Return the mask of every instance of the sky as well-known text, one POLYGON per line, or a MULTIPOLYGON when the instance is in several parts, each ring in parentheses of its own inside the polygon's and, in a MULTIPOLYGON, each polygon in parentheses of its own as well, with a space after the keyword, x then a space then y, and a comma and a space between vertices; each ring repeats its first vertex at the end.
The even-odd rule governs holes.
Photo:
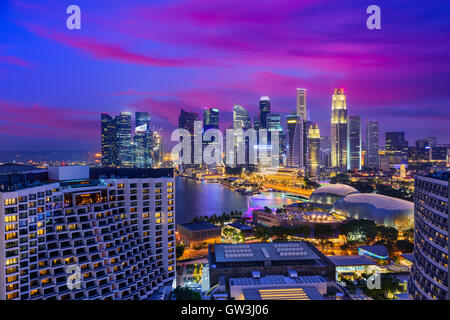
POLYGON ((241 104, 249 110, 252 117, 256 116, 260 96, 270 96, 272 113, 288 114, 296 107, 295 91, 298 87, 307 89, 307 106, 311 121, 319 124, 322 135, 329 135, 332 92, 334 88, 345 88, 348 113, 379 122, 382 146, 385 131, 404 131, 411 146, 418 139, 436 135, 439 143, 450 143, 450 1, 394 0, 380 1, 350 0, 346 1, 324 0, 196 0, 122 1, 62 0, 10 1, 2 0, 0 7, 0 151, 20 151, 71 150, 100 151, 100 113, 114 114, 124 111, 149 111, 155 128, 162 129, 166 139, 176 126, 180 108, 201 113, 204 107, 219 107, 222 130, 231 124, 233 103, 241 104), (381 7, 381 30, 369 30, 366 26, 366 8, 373 3, 381 7), (67 6, 77 4, 81 10, 81 30, 69 30, 66 26, 67 6))

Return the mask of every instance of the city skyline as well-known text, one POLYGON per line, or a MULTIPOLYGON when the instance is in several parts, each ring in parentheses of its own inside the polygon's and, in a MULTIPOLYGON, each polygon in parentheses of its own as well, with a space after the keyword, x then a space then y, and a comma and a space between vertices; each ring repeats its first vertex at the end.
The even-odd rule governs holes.
POLYGON ((311 120, 318 124, 323 136, 328 136, 331 104, 330 93, 335 88, 345 88, 349 113, 379 123, 379 137, 390 131, 404 131, 409 144, 429 136, 436 136, 439 143, 450 143, 446 125, 450 118, 447 106, 450 93, 446 85, 450 69, 445 54, 449 47, 445 31, 449 24, 443 13, 448 4, 441 0, 426 6, 419 2, 407 9, 399 3, 383 1, 383 28, 379 32, 365 29, 365 7, 354 1, 339 5, 330 2, 320 6, 308 1, 251 3, 245 8, 236 7, 232 14, 224 16, 223 11, 234 4, 206 4, 195 1, 182 1, 169 4, 136 2, 124 9, 119 3, 110 7, 79 1, 84 18, 81 31, 66 30, 64 23, 66 17, 64 4, 42 7, 17 1, 2 2, 2 10, 9 19, 1 22, 4 38, 0 54, 0 150, 73 150, 100 151, 99 113, 149 112, 155 126, 164 128, 165 134, 177 127, 177 119, 180 108, 200 114, 204 108, 220 109, 220 128, 224 129, 232 124, 233 103, 241 105, 248 110, 252 120, 258 114, 260 96, 270 97, 271 112, 284 116, 296 109, 296 88, 307 89, 307 111, 311 120), (332 16, 337 10, 347 17, 341 21, 332 16), (407 40, 410 33, 416 34, 414 43, 407 40), (417 47, 415 43, 426 43, 426 48, 417 47), (27 49, 20 43, 24 43, 38 50, 27 49), (400 10, 404 10, 401 19, 395 15, 400 10), (311 22, 298 24, 299 18, 311 22), (154 30, 165 30, 156 35, 154 30), (259 37, 248 37, 256 32, 259 37))

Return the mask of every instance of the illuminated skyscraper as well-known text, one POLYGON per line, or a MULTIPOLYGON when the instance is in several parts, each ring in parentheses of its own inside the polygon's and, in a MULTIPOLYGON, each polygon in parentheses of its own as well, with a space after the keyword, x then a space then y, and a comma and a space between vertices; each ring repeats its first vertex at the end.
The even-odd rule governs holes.
POLYGON ((344 93, 344 89, 335 89, 332 98, 331 128, 331 163, 332 167, 339 169, 341 171, 346 171, 347 167, 347 118, 346 97, 344 93))
POLYGON ((163 161, 163 141, 161 133, 156 130, 153 130, 152 147, 153 147, 152 154, 152 166, 155 167, 160 167, 163 161))
POLYGON ((379 150, 379 126, 377 121, 370 121, 366 120, 366 160, 365 167, 372 168, 379 168, 379 158, 378 154, 379 150))
POLYGON ((115 121, 109 114, 103 113, 101 115, 101 139, 102 161, 102 165, 105 167, 112 167, 117 166, 117 156, 116 133, 116 126, 115 121))
POLYGON ((405 139, 405 135, 404 132, 385 132, 385 138, 386 156, 388 157, 389 161, 390 168, 398 167, 399 168, 401 163, 407 163, 408 147, 408 143, 405 139))
POLYGON ((304 134, 304 130, 306 123, 301 116, 293 115, 289 115, 285 117, 287 121, 288 141, 288 148, 287 165, 290 167, 300 168, 305 167, 305 163, 307 159, 304 156, 304 147, 305 143, 304 134))
POLYGON ((118 166, 123 167, 133 167, 132 144, 132 130, 131 126, 132 120, 130 112, 121 112, 116 118, 116 130, 117 148, 118 166))
MULTIPOLYGON (((199 120, 199 115, 196 113, 192 112, 188 112, 183 109, 181 109, 180 114, 178 119, 179 123, 179 128, 185 129, 188 130, 191 135, 191 162, 192 166, 196 161, 194 160, 196 160, 194 156, 195 155, 194 148, 194 123, 199 120)), ((197 159, 197 163, 199 161, 201 162, 202 159, 197 159)), ((184 155, 180 154, 180 158, 184 155)))
POLYGON ((152 138, 153 134, 150 128, 150 117, 149 113, 145 112, 136 112, 135 117, 135 134, 133 140, 133 153, 134 163, 135 167, 142 168, 150 168, 152 163, 151 155, 152 147, 152 138))
POLYGON ((260 100, 259 106, 260 124, 260 128, 263 129, 267 129, 268 127, 268 123, 267 118, 270 113, 271 108, 270 101, 269 97, 265 96, 262 96, 260 100))
POLYGON ((348 157, 347 162, 347 170, 361 170, 361 122, 359 116, 348 116, 347 125, 347 148, 348 152, 347 153, 348 157))
POLYGON ((237 104, 234 104, 233 111, 233 128, 236 129, 241 129, 246 130, 250 128, 251 126, 251 119, 250 119, 248 111, 242 106, 237 104))
POLYGON ((205 108, 207 109, 203 109, 203 127, 204 131, 208 130, 209 129, 219 129, 219 110, 216 108, 205 108))
POLYGON ((302 116, 304 120, 307 120, 307 116, 306 99, 306 89, 298 88, 297 89, 297 106, 296 113, 298 116, 302 116))
POLYGON ((309 150, 308 155, 308 170, 311 176, 315 176, 319 175, 320 167, 320 140, 321 142, 320 134, 320 130, 317 124, 312 124, 308 130, 308 146, 309 150))

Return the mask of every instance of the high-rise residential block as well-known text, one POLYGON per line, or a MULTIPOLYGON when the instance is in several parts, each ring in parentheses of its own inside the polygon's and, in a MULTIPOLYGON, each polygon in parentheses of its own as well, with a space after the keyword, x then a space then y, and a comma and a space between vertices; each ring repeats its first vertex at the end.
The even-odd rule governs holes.
POLYGON ((449 268, 450 263, 449 258, 449 240, 448 236, 449 228, 448 209, 450 172, 446 172, 434 173, 427 176, 416 176, 414 188, 415 209, 414 248, 414 263, 410 275, 408 283, 408 288, 409 294, 412 299, 424 300, 449 300, 449 279, 450 275, 449 268))
POLYGON ((175 185, 173 169, 90 168, 85 166, 66 166, 0 176, 0 251, 0 300, 31 299, 78 299, 146 299, 162 286, 175 278, 175 185))

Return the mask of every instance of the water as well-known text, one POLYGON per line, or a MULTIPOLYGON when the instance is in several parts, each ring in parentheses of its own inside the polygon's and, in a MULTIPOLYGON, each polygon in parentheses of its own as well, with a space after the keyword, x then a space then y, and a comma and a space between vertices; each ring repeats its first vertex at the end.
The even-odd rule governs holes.
POLYGON ((259 194, 253 196, 243 195, 226 187, 219 183, 207 183, 181 177, 176 177, 176 219, 177 223, 185 223, 190 221, 195 217, 211 216, 214 214, 220 215, 224 212, 229 213, 232 211, 241 211, 248 216, 254 209, 267 207, 272 208, 277 208, 300 201, 298 198, 284 194, 270 192, 259 194))

